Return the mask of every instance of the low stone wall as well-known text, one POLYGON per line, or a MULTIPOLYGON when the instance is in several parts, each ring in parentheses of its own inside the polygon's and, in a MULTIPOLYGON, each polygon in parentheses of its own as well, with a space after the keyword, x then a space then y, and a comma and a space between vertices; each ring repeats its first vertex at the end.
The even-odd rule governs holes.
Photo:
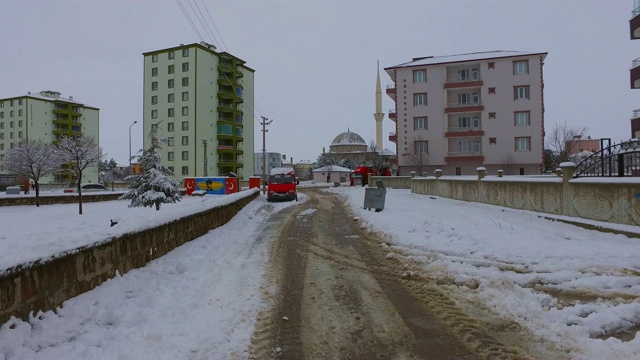
MULTIPOLYGON (((562 177, 541 179, 521 177, 500 177, 484 178, 484 171, 480 171, 476 180, 429 177, 411 179, 411 193, 432 195, 459 200, 484 203, 512 208, 621 224, 640 226, 640 183, 631 178, 628 183, 623 180, 613 183, 599 178, 573 179, 573 166, 562 167, 562 177)), ((392 182, 388 187, 394 187, 392 182)))
MULTIPOLYGON (((71 194, 65 195, 43 195, 39 196, 40 205, 78 203, 78 194, 73 195, 71 194)), ((0 197, 0 206, 9 206, 32 205, 36 204, 35 196, 15 195, 8 195, 5 197, 0 197)), ((117 200, 124 192, 102 192, 100 193, 91 193, 82 195, 83 203, 117 200)))
POLYGON ((126 234, 96 247, 83 247, 60 257, 27 266, 18 266, 7 270, 0 278, 0 324, 5 323, 12 316, 28 321, 29 314, 56 309, 66 300, 93 289, 105 281, 115 276, 116 272, 123 274, 132 269, 142 267, 149 262, 162 256, 181 245, 205 234, 211 230, 226 223, 244 207, 260 194, 256 191, 233 203, 215 208, 170 222, 159 227, 136 233, 126 234))

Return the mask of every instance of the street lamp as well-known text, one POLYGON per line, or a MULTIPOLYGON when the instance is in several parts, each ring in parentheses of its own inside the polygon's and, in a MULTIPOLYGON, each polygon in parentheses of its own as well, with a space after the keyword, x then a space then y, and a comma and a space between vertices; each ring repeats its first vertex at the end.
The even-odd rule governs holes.
POLYGON ((136 124, 137 122, 138 121, 134 121, 129 127, 129 163, 130 167, 129 168, 131 172, 132 170, 132 164, 131 143, 131 130, 132 126, 136 124))

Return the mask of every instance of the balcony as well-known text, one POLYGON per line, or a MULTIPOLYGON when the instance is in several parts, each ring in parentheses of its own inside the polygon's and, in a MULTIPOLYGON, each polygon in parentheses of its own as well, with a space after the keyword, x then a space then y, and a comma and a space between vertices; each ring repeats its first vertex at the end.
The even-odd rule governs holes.
POLYGON ((445 137, 480 137, 484 136, 484 132, 480 126, 474 127, 448 127, 447 132, 445 132, 445 137))
POLYGON ((480 162, 480 163, 484 161, 484 157, 482 151, 469 151, 467 152, 447 152, 447 156, 445 157, 445 161, 450 162, 480 162))
POLYGON ((473 102, 462 102, 448 103, 445 109, 445 113, 450 113, 471 112, 476 112, 483 111, 484 107, 481 101, 475 101, 473 102))
POLYGON ((396 132, 390 132, 389 135, 389 141, 396 143, 397 143, 397 136, 396 132))
POLYGON ((631 89, 639 89, 640 87, 640 58, 636 58, 632 63, 632 66, 630 70, 630 85, 631 89))
POLYGON ((483 82, 480 76, 472 76, 470 77, 459 77, 447 79, 444 84, 444 89, 464 88, 468 88, 479 87, 483 86, 483 82))
POLYGON ((386 90, 385 90, 387 95, 388 95, 393 99, 395 99, 396 92, 396 88, 395 84, 388 84, 390 85, 386 85, 386 90))
POLYGON ((630 38, 631 40, 640 39, 640 6, 632 11, 632 17, 630 21, 629 20, 630 26, 630 38))
POLYGON ((391 119, 395 121, 396 121, 397 117, 397 115, 395 109, 389 109, 388 116, 391 119))

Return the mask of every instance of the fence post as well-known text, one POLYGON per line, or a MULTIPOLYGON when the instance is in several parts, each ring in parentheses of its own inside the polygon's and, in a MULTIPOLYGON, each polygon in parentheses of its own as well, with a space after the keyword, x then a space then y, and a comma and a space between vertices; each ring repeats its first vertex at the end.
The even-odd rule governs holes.
POLYGON ((576 167, 576 164, 572 162, 564 162, 559 165, 560 166, 563 181, 562 194, 562 209, 561 214, 569 216, 573 213, 572 205, 573 195, 569 182, 573 178, 573 174, 576 167))

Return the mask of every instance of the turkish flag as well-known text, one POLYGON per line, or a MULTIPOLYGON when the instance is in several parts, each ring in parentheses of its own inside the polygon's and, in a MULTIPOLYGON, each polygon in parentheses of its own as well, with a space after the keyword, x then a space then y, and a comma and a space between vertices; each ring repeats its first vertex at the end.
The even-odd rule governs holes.
POLYGON ((187 194, 190 195, 195 189, 195 178, 185 178, 184 181, 184 185, 187 191, 187 194))
POLYGON ((236 178, 226 178, 226 194, 230 194, 233 193, 238 192, 238 179, 236 178))

